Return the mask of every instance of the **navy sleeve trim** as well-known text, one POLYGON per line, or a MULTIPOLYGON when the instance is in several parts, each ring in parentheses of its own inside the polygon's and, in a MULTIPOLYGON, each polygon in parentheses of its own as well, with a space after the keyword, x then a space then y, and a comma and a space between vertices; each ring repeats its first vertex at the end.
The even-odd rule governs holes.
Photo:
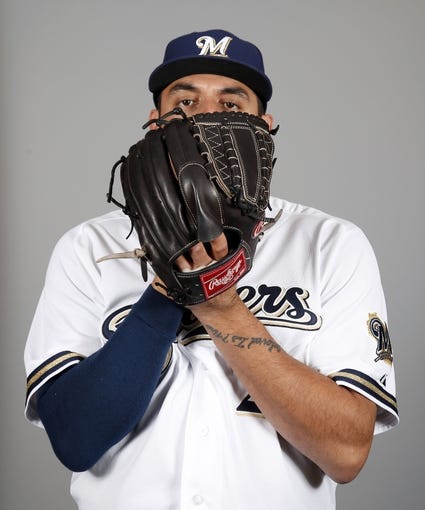
POLYGON ((359 371, 351 369, 344 369, 330 375, 330 376, 334 381, 343 385, 347 385, 358 389, 363 393, 369 395, 372 399, 394 415, 398 416, 398 410, 396 398, 382 387, 379 383, 369 376, 359 371))
POLYGON ((81 354, 69 351, 62 351, 50 357, 32 372, 31 372, 27 378, 26 395, 26 401, 27 403, 32 394, 44 384, 48 380, 65 369, 83 360, 85 357, 81 354))

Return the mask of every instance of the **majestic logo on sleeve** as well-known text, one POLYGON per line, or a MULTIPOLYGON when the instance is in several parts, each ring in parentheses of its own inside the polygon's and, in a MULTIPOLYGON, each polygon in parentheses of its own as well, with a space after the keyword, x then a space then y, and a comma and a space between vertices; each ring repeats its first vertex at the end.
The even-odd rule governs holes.
POLYGON ((384 322, 378 317, 376 313, 369 313, 369 319, 367 322, 369 334, 377 341, 377 345, 375 362, 383 360, 391 364, 393 360, 393 353, 387 326, 385 322, 384 322))
POLYGON ((197 39, 196 44, 198 48, 201 48, 199 55, 206 56, 212 56, 227 57, 226 52, 232 38, 228 36, 223 37, 217 44, 215 39, 210 36, 202 36, 197 39))

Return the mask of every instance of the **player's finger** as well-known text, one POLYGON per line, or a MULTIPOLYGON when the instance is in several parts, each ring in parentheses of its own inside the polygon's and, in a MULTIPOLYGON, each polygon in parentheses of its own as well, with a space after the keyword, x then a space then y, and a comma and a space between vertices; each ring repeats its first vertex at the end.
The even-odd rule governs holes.
POLYGON ((202 268, 208 265, 213 261, 211 257, 208 253, 205 247, 202 243, 198 243, 189 249, 188 253, 184 256, 180 256, 176 259, 175 264, 180 271, 185 272, 190 271, 194 271, 202 268))
POLYGON ((190 257, 192 261, 192 266, 193 270, 206 266, 212 262, 212 258, 208 253, 203 243, 198 243, 190 248, 190 257))
POLYGON ((228 252, 228 246, 226 237, 223 232, 217 238, 210 242, 210 254, 212 258, 217 261, 220 260, 226 256, 228 252))
POLYGON ((228 252, 228 248, 227 239, 223 233, 209 243, 208 250, 203 243, 198 243, 191 247, 187 256, 180 256, 176 259, 175 263, 179 270, 184 272, 189 271, 193 271, 207 266, 213 262, 224 258, 228 252))
POLYGON ((180 256, 176 258, 175 262, 175 266, 177 267, 179 271, 183 272, 192 271, 192 265, 190 261, 184 256, 180 256))

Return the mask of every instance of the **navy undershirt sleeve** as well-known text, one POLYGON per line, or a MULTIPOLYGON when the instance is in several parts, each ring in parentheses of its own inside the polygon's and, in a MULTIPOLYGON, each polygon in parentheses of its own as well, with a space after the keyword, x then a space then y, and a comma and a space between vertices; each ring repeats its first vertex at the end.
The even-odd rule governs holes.
POLYGON ((96 352, 60 375, 41 389, 38 396, 38 412, 57 456, 64 465, 73 471, 84 471, 92 467, 108 449, 128 434, 142 418, 160 378, 164 361, 178 329, 184 309, 156 291, 150 286, 145 292, 106 344, 96 352))

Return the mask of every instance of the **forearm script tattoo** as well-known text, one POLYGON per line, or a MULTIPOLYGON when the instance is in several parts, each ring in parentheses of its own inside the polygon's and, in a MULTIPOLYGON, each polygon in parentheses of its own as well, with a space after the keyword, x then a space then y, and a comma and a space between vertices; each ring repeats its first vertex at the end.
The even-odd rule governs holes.
POLYGON ((245 349, 243 348, 250 349, 255 346, 261 346, 269 350, 269 352, 274 352, 272 351, 281 352, 282 349, 277 342, 270 338, 254 337, 247 337, 235 335, 231 335, 230 333, 224 333, 210 325, 206 324, 205 327, 211 337, 219 340, 227 344, 231 344, 238 348, 245 349))

